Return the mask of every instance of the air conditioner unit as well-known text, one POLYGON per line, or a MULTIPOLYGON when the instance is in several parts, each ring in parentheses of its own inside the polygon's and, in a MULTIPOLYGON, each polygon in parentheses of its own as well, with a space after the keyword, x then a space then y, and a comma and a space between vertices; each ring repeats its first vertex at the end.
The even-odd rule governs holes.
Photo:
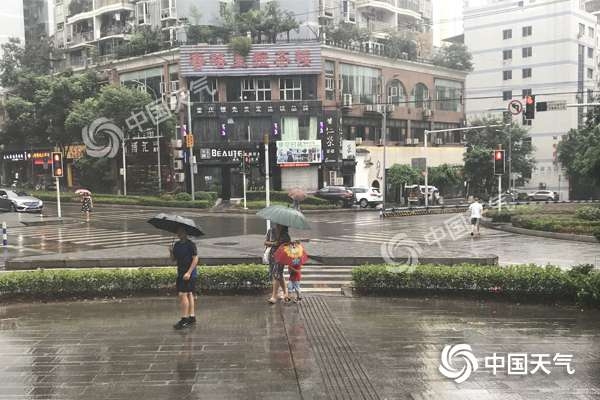
POLYGON ((173 166, 176 171, 180 171, 183 170, 184 167, 183 162, 182 160, 176 160, 173 162, 173 166))
POLYGON ((173 150, 173 158, 176 159, 183 159, 184 157, 184 151, 182 150, 173 150))
POLYGON ((413 143, 413 139, 411 138, 406 138, 406 144, 409 145, 413 143))
POLYGON ((423 112, 423 117, 424 119, 428 119, 432 118, 433 113, 432 110, 428 109, 424 109, 423 112))
POLYGON ((359 137, 358 136, 355 140, 356 145, 361 145, 363 142, 363 138, 359 137))
POLYGON ((347 94, 343 94, 343 106, 346 107, 352 107, 352 102, 353 98, 352 94, 346 93, 347 94))
POLYGON ((185 181, 185 173, 176 173, 175 172, 174 177, 175 182, 181 183, 185 181))
POLYGON ((176 94, 173 94, 169 96, 169 109, 172 111, 176 111, 177 109, 178 103, 178 99, 176 94))
POLYGON ((417 145, 418 143, 419 145, 419 139, 417 138, 413 138, 413 144, 417 145))
POLYGON ((181 148, 183 147, 183 143, 181 139, 175 139, 171 140, 171 147, 174 148, 181 148))
POLYGON ((441 138, 436 138, 435 143, 438 145, 442 145, 443 143, 443 139, 441 138))

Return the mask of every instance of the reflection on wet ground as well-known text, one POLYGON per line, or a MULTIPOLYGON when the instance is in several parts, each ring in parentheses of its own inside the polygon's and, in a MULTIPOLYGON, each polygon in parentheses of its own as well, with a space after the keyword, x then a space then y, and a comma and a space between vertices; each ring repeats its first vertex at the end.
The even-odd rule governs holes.
POLYGON ((565 308, 461 300, 313 297, 301 305, 268 307, 262 297, 200 297, 197 327, 183 332, 174 332, 171 326, 178 318, 175 300, 166 298, 43 304, 19 304, 0 307, 0 399, 266 399, 345 399, 366 398, 391 399, 600 399, 600 340, 600 312, 565 308), (509 353, 572 354, 575 373, 569 376, 563 367, 552 367, 550 375, 508 376, 505 368, 493 376, 484 366, 484 357, 495 352, 503 356, 509 353), (445 344, 469 343, 481 366, 465 383, 458 384, 442 376, 438 370, 441 351, 445 344))

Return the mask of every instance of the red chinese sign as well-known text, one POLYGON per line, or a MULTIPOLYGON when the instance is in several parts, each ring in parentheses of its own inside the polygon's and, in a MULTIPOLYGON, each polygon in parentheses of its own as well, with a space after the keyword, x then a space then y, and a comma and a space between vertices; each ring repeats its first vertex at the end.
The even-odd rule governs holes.
POLYGON ((305 68, 313 66, 313 59, 310 50, 305 50, 299 49, 292 52, 294 59, 290 55, 290 51, 281 50, 273 51, 261 50, 257 50, 251 53, 248 57, 244 57, 238 54, 228 57, 226 53, 217 51, 212 53, 208 51, 204 52, 197 51, 189 53, 188 60, 192 70, 198 72, 202 72, 208 69, 241 69, 264 68, 285 68, 296 67, 305 68))

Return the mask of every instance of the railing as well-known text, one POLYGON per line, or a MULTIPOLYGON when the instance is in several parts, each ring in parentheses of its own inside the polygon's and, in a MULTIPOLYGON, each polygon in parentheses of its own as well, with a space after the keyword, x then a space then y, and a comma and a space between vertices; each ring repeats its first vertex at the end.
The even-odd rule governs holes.
POLYGON ((109 26, 101 29, 101 37, 103 38, 109 36, 115 35, 126 34, 131 33, 131 30, 129 26, 125 25, 112 25, 114 26, 109 26))
POLYGON ((125 6, 130 5, 128 6, 133 6, 132 2, 129 0, 95 0, 95 9, 97 9, 108 6, 115 5, 120 5, 125 6))
POLYGON ((83 32, 74 34, 67 40, 69 45, 73 45, 92 41, 94 38, 93 32, 91 31, 86 31, 88 32, 83 32))
POLYGON ((397 28, 395 24, 381 21, 368 21, 368 23, 361 23, 359 26, 362 28, 369 30, 371 32, 378 32, 395 31, 397 28))
POLYGON ((386 3, 395 7, 396 7, 396 1, 394 0, 358 0, 356 3, 356 7, 368 5, 371 3, 379 2, 380 3, 386 3))
POLYGON ((420 8, 418 0, 359 0, 355 3, 357 7, 372 5, 375 5, 375 3, 383 3, 388 4, 396 8, 410 10, 416 12, 420 12, 420 8))

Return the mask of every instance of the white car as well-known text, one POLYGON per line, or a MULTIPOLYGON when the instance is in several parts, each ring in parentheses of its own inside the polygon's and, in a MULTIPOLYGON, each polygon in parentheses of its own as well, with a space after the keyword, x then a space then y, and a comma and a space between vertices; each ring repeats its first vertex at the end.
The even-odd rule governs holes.
POLYGON ((552 191, 546 190, 539 190, 537 191, 528 195, 528 200, 531 201, 553 201, 558 200, 558 193, 552 191))
POLYGON ((383 203, 383 197, 377 188, 358 187, 354 187, 349 189, 353 192, 355 199, 355 203, 359 204, 361 208, 365 208, 369 206, 374 207, 378 205, 383 203))
POLYGON ((40 199, 30 196, 26 193, 21 191, 16 191, 5 189, 0 189, 0 209, 8 211, 29 212, 36 212, 41 213, 43 208, 43 203, 40 199))

